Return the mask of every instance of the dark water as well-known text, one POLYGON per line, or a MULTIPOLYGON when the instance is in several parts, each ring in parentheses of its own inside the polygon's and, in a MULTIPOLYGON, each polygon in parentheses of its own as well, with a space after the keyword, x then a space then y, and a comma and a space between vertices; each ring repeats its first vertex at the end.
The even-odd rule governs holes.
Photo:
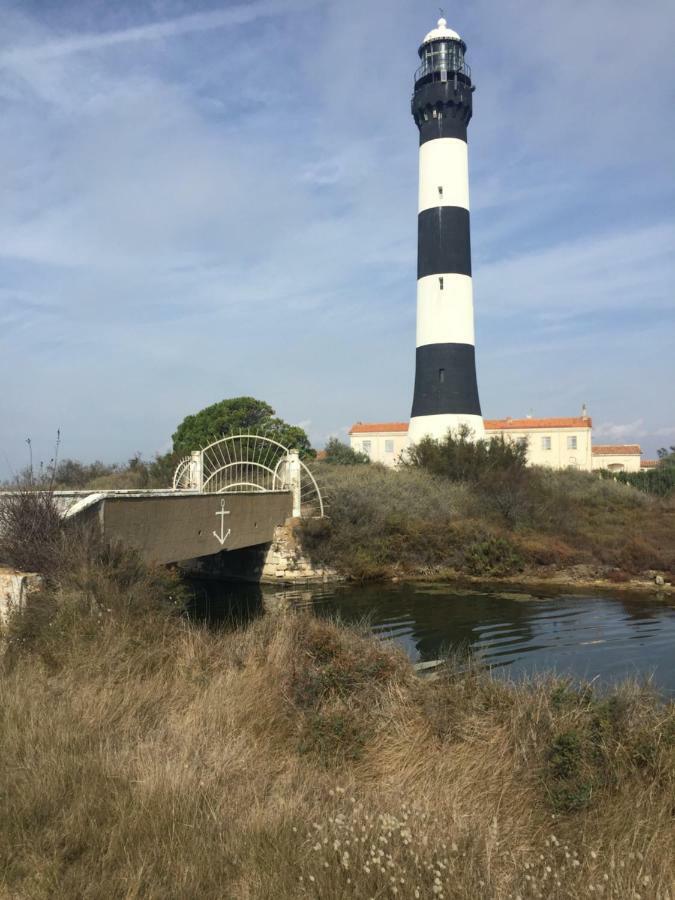
POLYGON ((288 590, 220 582, 203 585, 195 613, 217 623, 232 616, 241 621, 263 613, 266 606, 283 604, 312 609, 318 616, 337 617, 348 623, 367 621, 376 636, 398 642, 414 662, 436 660, 453 651, 469 649, 483 663, 514 678, 550 671, 580 679, 594 679, 603 686, 627 677, 652 678, 659 691, 675 696, 675 603, 651 595, 533 594, 513 592, 489 592, 455 588, 445 584, 409 584, 354 586, 326 586, 288 590))

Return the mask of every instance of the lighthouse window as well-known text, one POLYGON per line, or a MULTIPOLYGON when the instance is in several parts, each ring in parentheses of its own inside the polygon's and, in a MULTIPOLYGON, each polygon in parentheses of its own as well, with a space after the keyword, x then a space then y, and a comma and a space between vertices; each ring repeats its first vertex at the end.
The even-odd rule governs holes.
POLYGON ((444 198, 443 197, 443 188, 444 187, 440 186, 438 188, 438 194, 440 199, 444 198))
POLYGON ((444 383, 445 381, 445 369, 440 367, 439 372, 439 383, 444 383))
POLYGON ((443 276, 439 276, 439 288, 441 291, 444 290, 444 280, 443 276))

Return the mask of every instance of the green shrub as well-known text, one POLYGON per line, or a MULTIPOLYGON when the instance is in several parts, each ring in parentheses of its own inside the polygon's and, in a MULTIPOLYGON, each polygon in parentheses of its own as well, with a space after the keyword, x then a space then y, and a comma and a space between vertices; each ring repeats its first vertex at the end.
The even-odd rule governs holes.
POLYGON ((454 481, 477 481, 485 478, 494 472, 508 472, 512 474, 525 471, 527 463, 527 449, 524 443, 510 441, 500 438, 474 440, 470 428, 463 427, 454 432, 449 430, 445 438, 437 440, 427 436, 403 453, 402 461, 404 465, 425 469, 435 475, 446 477, 454 481))
POLYGON ((476 576, 502 576, 514 574, 523 570, 524 562, 514 545, 506 538, 494 536, 490 536, 470 545, 465 552, 465 565, 468 572, 476 576))
POLYGON ((325 455, 323 461, 327 463, 339 465, 357 465, 370 463, 370 458, 367 453, 356 451, 336 437, 329 439, 325 447, 325 455))
POLYGON ((637 472, 610 472, 606 470, 602 470, 602 477, 606 479, 612 479, 620 483, 634 487, 643 492, 666 498, 675 492, 675 465, 660 465, 654 468, 642 470, 637 472))

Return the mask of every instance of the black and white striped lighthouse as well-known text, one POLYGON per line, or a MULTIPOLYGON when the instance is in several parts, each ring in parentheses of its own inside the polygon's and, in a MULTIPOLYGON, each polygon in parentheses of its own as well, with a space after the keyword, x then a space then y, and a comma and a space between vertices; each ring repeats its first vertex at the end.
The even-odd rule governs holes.
POLYGON ((476 380, 469 209, 467 127, 472 114, 472 87, 470 70, 464 60, 466 45, 457 33, 447 27, 446 20, 441 17, 436 28, 428 33, 419 49, 421 64, 415 75, 412 113, 420 133, 419 173, 416 374, 409 437, 413 444, 425 436, 440 438, 464 425, 471 429, 475 439, 484 437, 484 431, 476 380))

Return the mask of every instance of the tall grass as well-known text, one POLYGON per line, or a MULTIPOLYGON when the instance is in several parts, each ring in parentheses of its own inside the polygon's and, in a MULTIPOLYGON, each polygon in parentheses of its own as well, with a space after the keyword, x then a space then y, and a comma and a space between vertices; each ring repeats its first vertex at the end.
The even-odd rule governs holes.
MULTIPOLYGON (((266 616, 246 628, 213 634, 165 614, 156 603, 115 606, 116 592, 93 607, 70 601, 43 617, 31 643, 16 647, 0 676, 0 896, 40 898, 289 898, 531 898, 669 898, 675 874, 672 833, 674 710, 630 684, 605 699, 555 680, 517 686, 494 681, 485 673, 448 667, 435 681, 419 681, 399 651, 310 615, 266 616)), ((164 597, 167 588, 139 572, 128 585, 137 597, 164 597)))

